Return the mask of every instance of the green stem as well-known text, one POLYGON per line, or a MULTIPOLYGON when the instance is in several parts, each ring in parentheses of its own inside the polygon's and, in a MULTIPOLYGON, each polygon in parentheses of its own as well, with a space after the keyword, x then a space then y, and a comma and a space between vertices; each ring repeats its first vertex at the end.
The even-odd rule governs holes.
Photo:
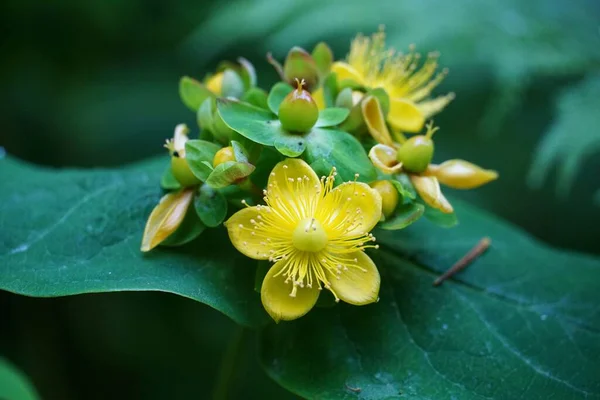
POLYGON ((239 325, 238 324, 234 331, 223 356, 219 369, 217 377, 217 381, 214 389, 212 399, 215 400, 226 400, 228 397, 228 390, 231 384, 231 381, 234 376, 235 369, 239 358, 241 347, 245 334, 245 328, 239 325))

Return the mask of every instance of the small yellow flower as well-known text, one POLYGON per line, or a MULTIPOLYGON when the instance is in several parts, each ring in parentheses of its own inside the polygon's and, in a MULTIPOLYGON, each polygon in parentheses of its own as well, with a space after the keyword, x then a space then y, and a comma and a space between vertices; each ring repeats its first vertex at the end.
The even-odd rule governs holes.
POLYGON ((369 232, 381 218, 381 198, 378 192, 361 182, 346 182, 334 188, 335 168, 328 177, 319 178, 307 163, 299 159, 288 159, 276 165, 270 175, 264 199, 267 204, 241 209, 225 223, 233 245, 246 256, 260 260, 268 260, 274 263, 264 279, 261 291, 261 299, 266 310, 275 321, 296 319, 306 314, 314 306, 323 287, 331 291, 336 299, 355 305, 363 305, 377 301, 380 283, 380 277, 374 262, 363 252, 367 248, 378 248, 372 243, 376 240, 369 232))
POLYGON ((394 49, 385 49, 385 34, 382 29, 370 37, 359 35, 352 41, 350 51, 345 62, 335 62, 332 66, 332 72, 336 72, 338 82, 351 81, 368 89, 383 88, 390 98, 390 108, 387 117, 387 121, 394 129, 404 132, 418 132, 423 128, 425 120, 439 112, 455 97, 453 93, 431 99, 429 97, 433 89, 438 86, 447 74, 447 69, 437 73, 439 53, 430 53, 421 64, 421 55, 411 46, 407 54, 396 53, 394 49))
MULTIPOLYGON (((456 189, 473 189, 497 179, 499 174, 495 171, 483 169, 476 165, 466 161, 457 159, 449 160, 439 165, 430 164, 421 172, 417 173, 407 170, 399 158, 400 149, 409 143, 401 144, 393 143, 392 145, 380 143, 371 148, 369 156, 374 166, 386 174, 392 175, 404 172, 408 174, 415 189, 426 204, 445 213, 453 213, 453 207, 441 192, 440 183, 456 189)), ((432 124, 428 124, 426 135, 412 138, 431 138, 438 128, 434 128, 432 124)), ((412 152, 418 156, 418 152, 413 147, 412 152)))

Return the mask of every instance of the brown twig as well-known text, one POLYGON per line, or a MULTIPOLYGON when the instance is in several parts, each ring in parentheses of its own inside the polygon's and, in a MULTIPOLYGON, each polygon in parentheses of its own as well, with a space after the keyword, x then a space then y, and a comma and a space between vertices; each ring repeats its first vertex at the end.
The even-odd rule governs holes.
POLYGON ((449 269, 445 273, 440 276, 433 282, 433 286, 437 286, 441 285, 444 281, 451 277, 465 268, 488 249, 491 243, 491 239, 488 237, 484 237, 464 256, 458 261, 449 269))
POLYGON ((355 393, 359 393, 363 390, 361 388, 357 387, 355 388, 350 386, 346 384, 347 385, 345 385, 347 389, 355 393))

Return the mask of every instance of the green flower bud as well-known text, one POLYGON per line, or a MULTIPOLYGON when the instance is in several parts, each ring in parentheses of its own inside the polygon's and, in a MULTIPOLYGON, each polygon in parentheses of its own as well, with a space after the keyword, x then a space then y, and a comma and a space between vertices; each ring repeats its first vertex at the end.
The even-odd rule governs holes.
POLYGON ((382 201, 382 212, 385 218, 390 217, 394 212, 398 204, 399 200, 399 196, 398 191, 394 185, 388 180, 381 180, 370 183, 370 186, 374 189, 381 195, 382 201))
POLYGON ((183 187, 187 187, 196 185, 200 183, 200 181, 192 172, 186 159, 182 157, 176 156, 171 156, 171 167, 173 175, 176 179, 183 187))
POLYGON ((243 94, 245 90, 243 81, 241 77, 233 69, 227 69, 223 71, 221 87, 221 96, 226 97, 240 98, 243 94))
POLYGON ((312 89, 317 86, 319 73, 315 62, 311 55, 303 49, 299 47, 293 47, 289 52, 284 63, 283 70, 284 79, 289 83, 293 84, 296 79, 305 81, 305 85, 308 89, 312 89))
POLYGON ((303 89, 304 81, 297 80, 297 89, 287 95, 282 102, 279 109, 279 119, 283 127, 286 131, 302 133, 309 131, 315 124, 319 115, 318 107, 308 91, 303 89))
POLYGON ((405 141, 398 150, 397 155, 397 160, 402 163, 402 168, 408 172, 419 173, 424 172, 432 161, 434 150, 434 144, 431 136, 439 129, 436 127, 434 128, 431 122, 427 127, 427 133, 424 135, 417 135, 405 141))
POLYGON ((415 173, 420 173, 426 170, 427 167, 430 163, 433 157, 434 149, 433 141, 429 138, 423 135, 418 135, 409 139, 398 149, 397 156, 397 160, 402 163, 402 168, 407 171, 415 173))
POLYGON ((185 145, 188 140, 189 128, 184 124, 180 124, 176 126, 173 138, 166 141, 165 145, 171 156, 171 167, 172 173, 175 178, 182 186, 187 187, 196 185, 201 182, 192 172, 186 159, 185 145))
POLYGON ((228 161, 236 161, 234 149, 230 146, 229 146, 222 148, 216 152, 214 157, 213 160, 213 167, 217 168, 216 167, 221 164, 228 161))

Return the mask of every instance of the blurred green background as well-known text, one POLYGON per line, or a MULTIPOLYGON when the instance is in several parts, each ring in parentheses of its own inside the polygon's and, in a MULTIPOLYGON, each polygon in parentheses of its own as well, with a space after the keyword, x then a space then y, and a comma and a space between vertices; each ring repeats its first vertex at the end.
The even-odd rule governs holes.
MULTIPOLYGON (((52 2, 4 0, 0 5, 2 36, 0 144, 8 154, 39 164, 57 167, 112 167, 163 153, 162 144, 180 121, 195 126, 194 117, 180 102, 177 87, 181 74, 201 78, 223 59, 233 60, 241 55, 253 62, 259 74, 259 85, 267 89, 277 78, 264 56, 268 50, 281 60, 293 44, 309 48, 322 39, 330 44, 337 58, 344 57, 355 32, 371 33, 385 23, 389 44, 404 50, 412 42, 422 51, 440 50, 442 65, 450 68, 450 74, 437 93, 455 91, 458 97, 436 120, 442 130, 436 134, 436 161, 460 157, 500 172, 501 180, 470 193, 452 193, 503 217, 552 246, 600 254, 600 3, 594 0, 526 1, 431 0, 417 1, 386 0, 375 3, 356 0, 316 1, 263 0, 259 1, 67 1, 52 2)), ((97 295, 48 300, 24 298, 0 292, 2 316, 0 351, 27 373, 45 399, 158 398, 207 398, 212 397, 224 355, 238 328, 226 318, 204 306, 165 294, 147 293, 97 295)), ((285 394, 263 374, 254 359, 253 333, 247 332, 241 339, 247 350, 241 352, 229 398, 281 398, 285 394)))

